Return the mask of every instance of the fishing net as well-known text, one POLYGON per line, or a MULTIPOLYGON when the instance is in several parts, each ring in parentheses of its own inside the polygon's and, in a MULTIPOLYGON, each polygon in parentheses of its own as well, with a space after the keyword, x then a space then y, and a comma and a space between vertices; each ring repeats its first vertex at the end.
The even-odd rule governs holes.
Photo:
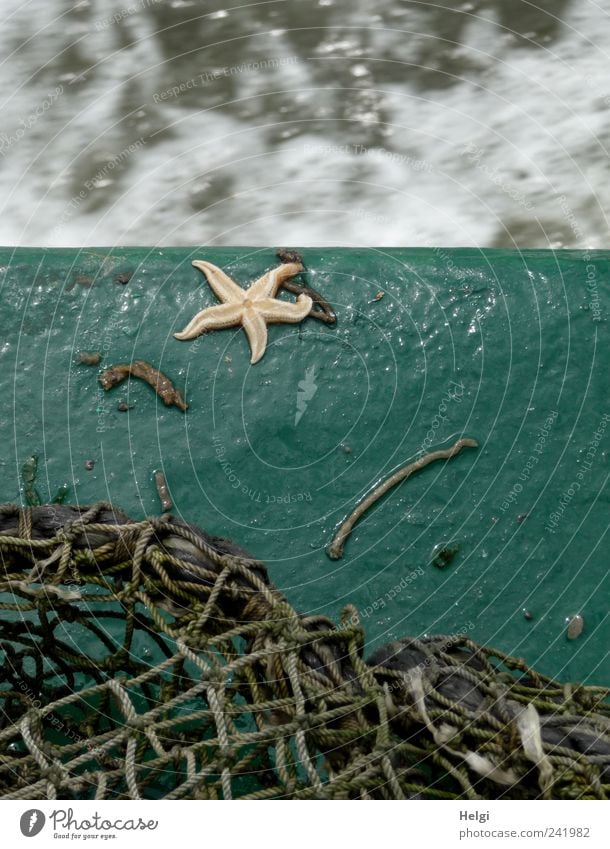
POLYGON ((29 508, 0 506, 0 799, 150 798, 187 799, 371 799, 606 798, 610 793, 610 709, 607 689, 558 683, 530 669, 523 661, 479 645, 462 636, 396 640, 364 659, 365 636, 354 607, 347 606, 338 625, 321 616, 300 615, 270 582, 264 565, 230 542, 212 536, 169 515, 135 522, 105 502, 85 509, 56 504, 29 508))

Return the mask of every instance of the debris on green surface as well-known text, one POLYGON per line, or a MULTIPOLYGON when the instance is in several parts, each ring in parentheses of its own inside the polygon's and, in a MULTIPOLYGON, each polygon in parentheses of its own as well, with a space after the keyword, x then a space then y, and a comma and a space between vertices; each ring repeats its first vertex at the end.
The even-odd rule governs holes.
POLYGON ((352 532, 354 527, 361 517, 380 499, 394 487, 431 463, 441 460, 448 460, 459 454, 466 447, 475 448, 479 446, 475 439, 463 437, 458 440, 448 449, 440 449, 421 456, 416 460, 402 467, 374 485, 361 499, 352 512, 348 515, 337 529, 333 538, 327 549, 327 554, 331 559, 336 560, 342 557, 346 541, 352 532))
POLYGON ((579 613, 569 618, 567 629, 567 638, 570 640, 575 640, 582 635, 584 628, 584 619, 579 613))
POLYGON ((166 406, 176 405, 183 413, 188 409, 188 405, 185 401, 181 393, 167 376, 154 367, 149 363, 142 360, 136 360, 130 363, 118 363, 106 369, 99 377, 99 381, 103 389, 107 391, 120 384, 129 377, 138 378, 149 385, 163 401, 166 406))
POLYGON ((66 500, 70 490, 69 486, 66 484, 62 484, 58 489, 55 495, 51 500, 51 503, 58 504, 64 504, 66 500))
POLYGON ((169 492, 165 475, 162 470, 156 470, 153 474, 158 496, 161 503, 162 511, 166 512, 171 510, 173 505, 169 492))
POLYGON ((42 502, 39 494, 35 486, 38 469, 38 456, 34 454, 26 459, 22 466, 22 477, 24 498, 27 506, 39 506, 42 502))
POLYGON ((98 365, 101 360, 101 353, 98 351, 81 351, 77 356, 77 363, 84 365, 98 365))
MULTIPOLYGON (((43 502, 39 493, 35 485, 38 474, 38 455, 33 454, 23 463, 21 472, 22 476, 23 494, 26 506, 31 507, 40 506, 43 502)), ((56 504, 64 504, 71 488, 66 484, 62 484, 57 490, 50 502, 56 504)))
POLYGON ((440 570, 444 570, 450 566, 454 560, 460 549, 459 544, 441 544, 435 548, 431 562, 431 565, 440 570))

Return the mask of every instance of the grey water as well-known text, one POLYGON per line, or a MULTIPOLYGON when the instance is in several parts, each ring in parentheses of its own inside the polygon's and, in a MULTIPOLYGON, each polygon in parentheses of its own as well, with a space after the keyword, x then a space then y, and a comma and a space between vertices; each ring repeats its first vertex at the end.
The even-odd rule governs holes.
POLYGON ((237 244, 266 245, 455 245, 505 247, 604 247, 608 246, 610 87, 607 71, 610 42, 609 4, 578 0, 474 0, 467 2, 396 0, 274 0, 226 5, 219 0, 28 0, 16 3, 0 0, 0 244, 41 246, 237 244))

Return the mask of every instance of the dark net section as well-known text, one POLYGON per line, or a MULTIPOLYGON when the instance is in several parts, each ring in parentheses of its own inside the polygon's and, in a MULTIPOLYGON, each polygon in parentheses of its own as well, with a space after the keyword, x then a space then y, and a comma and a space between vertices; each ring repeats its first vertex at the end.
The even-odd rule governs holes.
POLYGON ((340 624, 320 616, 299 615, 270 582, 264 565, 233 544, 169 516, 134 522, 108 503, 85 508, 56 505, 29 508, 0 506, 0 799, 147 798, 365 799, 607 798, 610 792, 610 709, 607 689, 558 683, 528 668, 523 661, 476 644, 462 636, 400 640, 382 647, 364 661, 365 636, 354 607, 346 606, 340 624))

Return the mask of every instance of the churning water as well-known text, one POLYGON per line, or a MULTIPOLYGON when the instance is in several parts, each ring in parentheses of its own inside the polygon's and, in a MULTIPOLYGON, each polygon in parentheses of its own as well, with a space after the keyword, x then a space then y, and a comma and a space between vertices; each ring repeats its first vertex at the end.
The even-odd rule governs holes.
POLYGON ((394 0, 268 0, 224 7, 219 0, 27 0, 16 4, 1 0, 0 241, 5 244, 70 245, 159 244, 358 244, 371 245, 606 246, 610 187, 607 148, 610 125, 610 84, 608 80, 609 15, 591 0, 475 0, 461 3, 394 0))

